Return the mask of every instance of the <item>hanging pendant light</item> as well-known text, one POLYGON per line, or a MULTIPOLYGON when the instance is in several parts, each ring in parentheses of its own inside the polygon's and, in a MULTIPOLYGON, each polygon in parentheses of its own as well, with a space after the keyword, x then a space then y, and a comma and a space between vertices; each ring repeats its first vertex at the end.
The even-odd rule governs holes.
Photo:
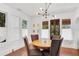
POLYGON ((35 15, 41 15, 46 18, 47 18, 48 14, 49 16, 48 11, 49 7, 53 4, 51 3, 45 3, 45 8, 39 8, 39 11, 35 13, 37 14, 35 15))

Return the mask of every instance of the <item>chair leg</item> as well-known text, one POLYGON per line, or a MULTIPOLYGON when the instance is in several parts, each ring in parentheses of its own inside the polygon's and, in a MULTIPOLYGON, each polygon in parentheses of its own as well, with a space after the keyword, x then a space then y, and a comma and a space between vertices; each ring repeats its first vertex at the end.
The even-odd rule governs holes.
POLYGON ((44 52, 42 51, 41 50, 42 56, 45 56, 44 52))

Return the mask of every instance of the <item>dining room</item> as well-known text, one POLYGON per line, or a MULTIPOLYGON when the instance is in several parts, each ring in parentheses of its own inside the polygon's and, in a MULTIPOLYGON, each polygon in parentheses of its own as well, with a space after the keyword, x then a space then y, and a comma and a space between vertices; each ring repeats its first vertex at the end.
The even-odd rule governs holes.
POLYGON ((79 27, 78 29, 79 21, 79 6, 78 8, 79 3, 73 3, 75 4, 71 3, 0 3, 0 11, 1 9, 0 14, 0 41, 1 47, 0 45, 1 49, 0 47, 1 52, 0 55, 3 56, 79 56, 79 35, 78 37, 79 33, 79 27))

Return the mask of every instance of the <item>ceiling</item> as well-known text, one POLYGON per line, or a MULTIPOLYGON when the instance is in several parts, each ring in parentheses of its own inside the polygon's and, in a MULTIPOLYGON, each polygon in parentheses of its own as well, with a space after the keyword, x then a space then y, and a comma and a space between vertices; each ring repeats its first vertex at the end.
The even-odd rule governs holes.
MULTIPOLYGON (((32 17, 36 17, 37 16, 36 13, 39 8, 45 8, 45 3, 6 3, 7 5, 11 7, 16 8, 21 11, 32 17)), ((78 7, 79 4, 77 3, 51 3, 53 4, 49 7, 48 12, 49 13, 51 14, 63 12, 74 10, 78 7)))

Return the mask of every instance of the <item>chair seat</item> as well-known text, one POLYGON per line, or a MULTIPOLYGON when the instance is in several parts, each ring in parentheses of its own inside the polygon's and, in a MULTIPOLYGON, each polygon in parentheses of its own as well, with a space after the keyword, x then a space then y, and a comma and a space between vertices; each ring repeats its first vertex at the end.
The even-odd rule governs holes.
POLYGON ((35 49, 30 49, 30 55, 28 56, 42 56, 41 52, 35 49))

